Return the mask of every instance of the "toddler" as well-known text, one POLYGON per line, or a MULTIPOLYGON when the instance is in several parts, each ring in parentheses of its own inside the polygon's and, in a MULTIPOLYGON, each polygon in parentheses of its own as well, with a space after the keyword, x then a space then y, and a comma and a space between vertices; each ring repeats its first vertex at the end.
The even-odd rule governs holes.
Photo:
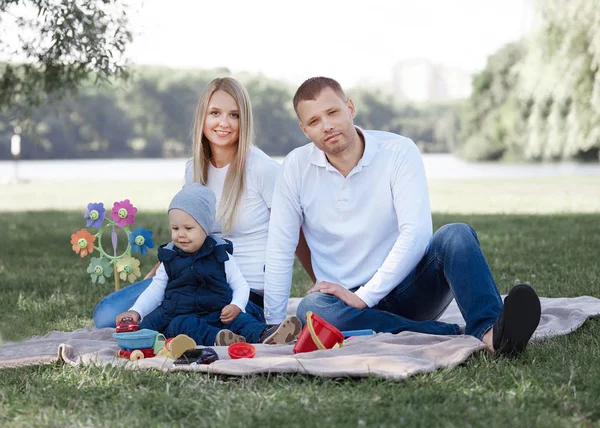
POLYGON ((300 319, 294 316, 287 317, 281 324, 270 326, 255 319, 244 311, 248 301, 250 289, 232 256, 233 248, 231 242, 208 234, 215 222, 216 200, 213 191, 198 183, 188 183, 173 198, 168 210, 172 241, 158 248, 158 258, 161 263, 152 282, 129 310, 117 315, 117 325, 123 318, 130 317, 140 323, 140 327, 158 331, 169 337, 185 334, 191 337, 199 345, 212 345, 223 346, 245 341, 252 343, 281 344, 293 342, 300 333, 302 326, 300 319))

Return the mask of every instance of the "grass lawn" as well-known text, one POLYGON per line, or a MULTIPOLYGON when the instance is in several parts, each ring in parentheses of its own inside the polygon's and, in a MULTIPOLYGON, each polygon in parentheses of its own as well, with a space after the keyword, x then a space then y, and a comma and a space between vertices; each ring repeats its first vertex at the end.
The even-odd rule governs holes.
MULTIPOLYGON (((52 365, 0 370, 0 426, 284 426, 504 426, 596 426, 600 418, 600 321, 592 320, 570 335, 535 344, 516 359, 495 359, 481 351, 460 367, 412 377, 404 382, 385 381, 377 378, 332 380, 298 375, 257 376, 249 378, 234 378, 194 373, 171 373, 119 370, 109 367, 76 368, 52 365)), ((113 288, 113 284, 91 285, 85 270, 89 259, 82 260, 70 250, 70 234, 84 226, 81 213, 50 211, 31 213, 0 213, 0 341, 14 341, 56 330, 68 331, 91 324, 92 307, 113 288)), ((600 296, 599 214, 523 215, 436 215, 433 220, 436 228, 451 222, 468 222, 478 231, 481 243, 502 293, 518 282, 530 282, 543 297, 590 295, 600 296)), ((141 212, 135 224, 153 229, 156 242, 166 242, 168 237, 164 214, 141 212)), ((309 285, 306 276, 299 270, 295 272, 293 294, 299 297, 309 285)), ((155 250, 141 260, 143 274, 151 268, 156 256, 155 250)))

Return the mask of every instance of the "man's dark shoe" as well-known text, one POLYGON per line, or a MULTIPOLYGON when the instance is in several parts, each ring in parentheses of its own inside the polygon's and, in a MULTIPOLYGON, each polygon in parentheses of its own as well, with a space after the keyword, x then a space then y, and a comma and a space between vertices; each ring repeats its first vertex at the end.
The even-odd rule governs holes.
POLYGON ((512 288, 504 301, 504 306, 501 314, 493 328, 493 345, 495 354, 509 356, 515 355, 523 351, 537 327, 539 323, 541 315, 541 307, 539 298, 533 289, 529 285, 523 284, 519 284, 512 288))

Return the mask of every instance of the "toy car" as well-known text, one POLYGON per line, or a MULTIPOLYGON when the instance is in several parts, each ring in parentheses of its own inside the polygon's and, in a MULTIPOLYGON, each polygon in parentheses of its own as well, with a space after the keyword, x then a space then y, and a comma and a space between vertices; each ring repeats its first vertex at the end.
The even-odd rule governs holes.
POLYGON ((125 332, 117 332, 112 334, 120 348, 116 355, 121 358, 126 358, 133 361, 141 359, 154 357, 159 350, 164 346, 165 336, 153 330, 145 329, 140 330, 136 323, 137 331, 132 330, 125 332))
POLYGON ((131 332, 137 331, 141 328, 140 327, 134 319, 130 317, 126 317, 128 318, 123 318, 120 323, 116 326, 116 332, 118 333, 131 332))

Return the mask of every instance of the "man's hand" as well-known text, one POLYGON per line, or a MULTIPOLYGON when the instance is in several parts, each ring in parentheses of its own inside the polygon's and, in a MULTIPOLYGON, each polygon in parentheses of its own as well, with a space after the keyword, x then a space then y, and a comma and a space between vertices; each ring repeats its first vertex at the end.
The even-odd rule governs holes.
POLYGON ((138 312, 134 311, 127 311, 120 314, 116 317, 116 325, 117 325, 125 318, 131 318, 137 323, 138 323, 140 319, 140 315, 138 312))
POLYGON ((233 304, 229 304, 223 308, 221 314, 220 319, 223 324, 228 324, 232 322, 238 315, 241 311, 241 309, 237 306, 233 304))
POLYGON ((366 303, 359 297, 353 292, 338 284, 328 282, 324 281, 321 281, 311 288, 307 293, 320 292, 327 294, 333 295, 337 297, 341 300, 348 305, 359 309, 363 309, 367 307, 366 303))

